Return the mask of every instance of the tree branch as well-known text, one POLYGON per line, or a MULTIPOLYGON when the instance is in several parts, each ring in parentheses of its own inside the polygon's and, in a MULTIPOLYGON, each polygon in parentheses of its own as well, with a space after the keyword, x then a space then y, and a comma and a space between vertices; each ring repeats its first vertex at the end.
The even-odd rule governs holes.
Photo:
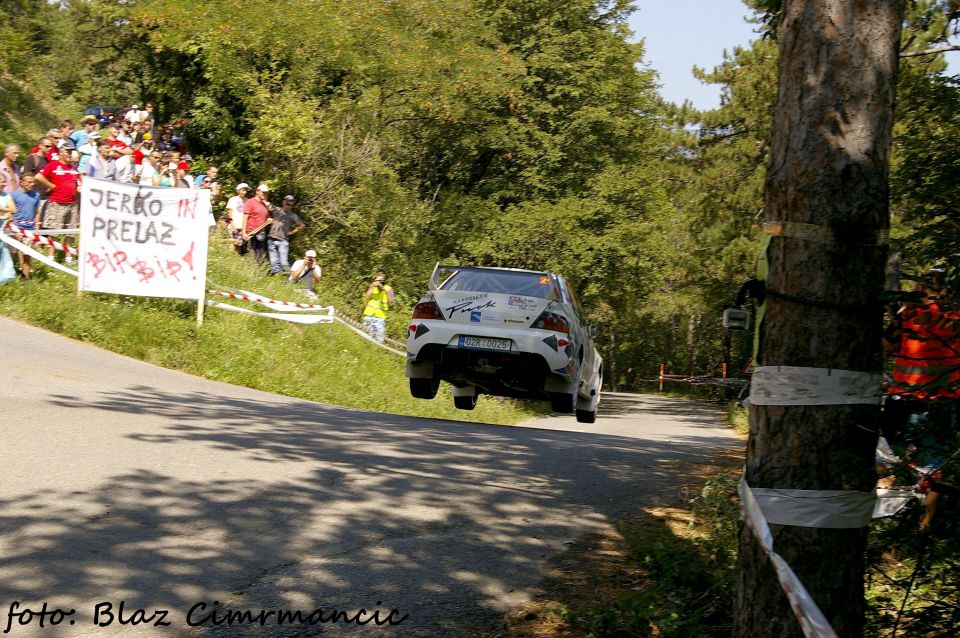
POLYGON ((901 58, 914 57, 929 55, 934 55, 945 52, 952 51, 960 51, 960 45, 949 45, 941 47, 936 47, 919 51, 899 54, 901 58))

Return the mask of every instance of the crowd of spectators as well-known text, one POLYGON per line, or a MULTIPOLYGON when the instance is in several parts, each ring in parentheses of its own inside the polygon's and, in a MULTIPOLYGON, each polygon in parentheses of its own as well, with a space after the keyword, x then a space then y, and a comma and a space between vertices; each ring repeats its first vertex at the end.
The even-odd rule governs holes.
MULTIPOLYGON (((209 189, 215 209, 226 195, 222 190, 218 166, 207 163, 202 174, 191 175, 192 159, 183 136, 176 124, 158 124, 155 119, 153 105, 147 102, 142 109, 136 104, 115 114, 111 120, 103 124, 95 115, 83 116, 78 129, 69 118, 45 133, 20 163, 23 150, 16 144, 7 144, 0 159, 0 222, 8 220, 23 230, 54 230, 74 229, 79 226, 79 194, 84 177, 161 187, 209 189)), ((236 186, 216 224, 229 237, 238 255, 252 253, 259 264, 269 263, 269 275, 284 277, 298 291, 316 299, 314 288, 321 275, 315 250, 305 250, 303 257, 290 266, 290 239, 305 229, 305 222, 294 212, 295 196, 284 195, 279 206, 270 203, 271 188, 261 183, 252 193, 248 183, 240 182, 236 186)), ((386 276, 381 270, 365 296, 364 322, 376 341, 383 341, 386 313, 393 301, 393 290, 383 282, 386 276)), ((20 252, 18 269, 20 276, 29 278, 31 271, 30 256, 20 252)), ((62 243, 69 245, 69 238, 64 235, 62 243)), ((72 260, 67 254, 63 259, 68 263, 72 260)))
MULTIPOLYGON (((153 105, 147 101, 142 109, 136 104, 119 111, 104 124, 94 115, 83 116, 78 129, 69 118, 46 132, 25 156, 19 144, 6 144, 0 162, 0 194, 6 195, 0 217, 10 208, 9 217, 14 224, 26 230, 76 228, 79 223, 79 190, 85 177, 162 187, 209 189, 212 202, 217 209, 224 196, 219 179, 219 167, 206 163, 203 172, 194 176, 191 171, 192 158, 178 123, 158 124, 155 118, 153 105)), ((305 225, 293 210, 294 196, 286 195, 280 207, 269 203, 269 187, 262 185, 248 198, 249 187, 241 182, 227 202, 226 212, 218 221, 219 226, 228 231, 238 253, 252 252, 259 263, 269 261, 271 275, 289 275, 289 242, 291 237, 304 229, 305 225)), ((30 277, 29 256, 20 253, 20 276, 30 277)))

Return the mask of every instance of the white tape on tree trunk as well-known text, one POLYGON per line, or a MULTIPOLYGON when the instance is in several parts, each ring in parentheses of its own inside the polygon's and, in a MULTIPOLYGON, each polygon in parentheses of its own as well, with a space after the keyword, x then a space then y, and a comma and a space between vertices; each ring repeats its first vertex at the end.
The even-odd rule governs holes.
POLYGON ((797 576, 783 558, 774 551, 772 536, 760 507, 743 477, 738 486, 744 519, 773 563, 778 579, 799 622, 806 638, 837 638, 836 633, 822 613, 818 606, 797 576))
POLYGON ((809 490, 762 488, 750 488, 766 520, 773 524, 820 528, 845 529, 866 527, 872 519, 876 503, 876 492, 829 490, 809 490))
POLYGON ((755 405, 834 405, 857 404, 879 404, 882 396, 882 376, 878 374, 847 370, 786 366, 763 366, 755 369, 752 376, 749 402, 755 405))

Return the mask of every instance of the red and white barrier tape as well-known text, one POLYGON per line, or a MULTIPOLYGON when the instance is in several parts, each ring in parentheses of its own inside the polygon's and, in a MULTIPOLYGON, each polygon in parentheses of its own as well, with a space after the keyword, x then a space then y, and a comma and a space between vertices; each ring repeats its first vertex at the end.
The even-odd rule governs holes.
POLYGON ((10 224, 8 227, 13 234, 26 239, 31 242, 43 244, 59 251, 66 251, 69 255, 78 256, 78 252, 76 248, 66 245, 34 232, 30 230, 24 229, 14 224, 10 224))
MULTIPOLYGON (((343 324, 359 330, 364 334, 370 336, 363 323, 352 318, 338 311, 336 314, 338 318, 343 324)), ((407 344, 387 336, 384 340, 384 342, 405 350, 407 344)))
POLYGON ((25 244, 13 238, 14 237, 0 231, 0 241, 15 250, 19 251, 48 266, 63 272, 74 277, 78 276, 77 271, 56 262, 25 244))
POLYGON ((207 306, 240 313, 274 319, 303 324, 334 323, 334 308, 330 306, 326 313, 322 314, 275 313, 256 312, 251 310, 209 300, 205 300, 207 306))
POLYGON ((305 310, 327 310, 328 306, 316 304, 310 304, 272 299, 258 296, 253 293, 235 293, 224 291, 208 289, 207 293, 213 295, 218 295, 228 298, 254 302, 269 306, 279 306, 282 308, 305 310))
POLYGON ((356 327, 349 322, 345 321, 340 313, 338 313, 334 320, 373 344, 379 347, 402 357, 406 357, 406 353, 391 347, 383 343, 377 341, 365 330, 356 327))

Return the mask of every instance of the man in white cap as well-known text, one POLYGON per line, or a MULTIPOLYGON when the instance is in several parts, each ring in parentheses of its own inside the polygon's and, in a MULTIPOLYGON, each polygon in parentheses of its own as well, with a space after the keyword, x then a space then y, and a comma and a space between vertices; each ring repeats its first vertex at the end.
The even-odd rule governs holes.
POLYGON ((248 241, 256 259, 260 264, 267 260, 267 226, 269 222, 269 203, 268 199, 269 189, 268 185, 260 183, 255 192, 255 196, 247 200, 243 205, 244 221, 242 235, 243 241, 248 241))
POLYGON ((141 112, 139 110, 137 104, 133 104, 129 110, 125 113, 124 120, 130 123, 131 125, 135 122, 140 122, 142 118, 141 112))
POLYGON ((297 284, 299 290, 313 299, 317 298, 314 288, 320 277, 322 272, 320 266, 316 263, 317 253, 312 249, 306 251, 303 259, 297 260, 293 265, 288 280, 289 283, 297 284))
POLYGON ((243 208, 249 188, 248 183, 242 182, 235 187, 235 194, 229 198, 226 204, 226 211, 225 220, 236 251, 240 254, 245 254, 246 250, 246 244, 242 237, 244 221, 243 216, 243 208))

